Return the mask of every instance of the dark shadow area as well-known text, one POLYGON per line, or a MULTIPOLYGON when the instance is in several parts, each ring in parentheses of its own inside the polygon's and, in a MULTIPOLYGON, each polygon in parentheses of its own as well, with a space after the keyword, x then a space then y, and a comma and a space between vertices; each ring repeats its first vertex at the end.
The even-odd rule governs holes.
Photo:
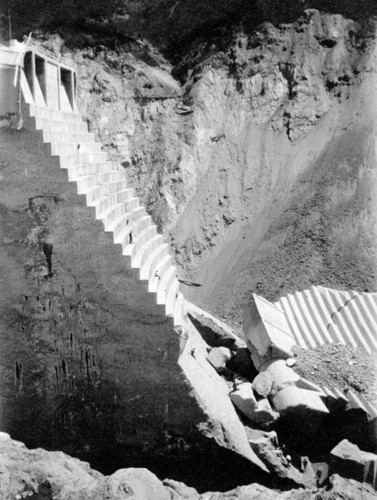
MULTIPOLYGON (((24 0, 4 0, 3 12, 10 12, 12 17, 13 36, 20 37, 28 32, 42 30, 49 32, 57 32, 73 46, 102 45, 114 48, 132 38, 142 37, 153 44, 173 62, 177 63, 182 56, 190 51, 194 42, 213 38, 219 40, 236 29, 250 33, 263 22, 269 22, 275 25, 293 22, 302 15, 305 9, 312 8, 331 14, 339 14, 357 20, 363 20, 377 13, 377 3, 373 0, 363 0, 356 2, 349 0, 248 0, 219 0, 215 6, 210 3, 197 0, 188 0, 159 2, 148 0, 141 1, 136 9, 131 1, 120 2, 115 0, 106 3, 97 1, 89 2, 69 0, 63 3, 52 0, 40 0, 32 6, 24 0)), ((6 33, 6 16, 2 16, 3 33, 6 33)))
MULTIPOLYGON (((70 377, 64 362, 62 368, 56 371, 56 384, 59 389, 55 397, 49 397, 42 391, 38 394, 30 392, 20 399, 8 410, 6 430, 13 439, 24 442, 29 449, 41 447, 49 451, 62 451, 73 457, 89 462, 92 468, 106 475, 110 475, 120 468, 135 467, 146 467, 161 479, 168 478, 184 482, 200 491, 233 489, 240 485, 256 482, 271 486, 271 477, 246 459, 229 450, 220 447, 212 440, 206 438, 193 428, 189 435, 179 435, 165 428, 161 421, 161 432, 153 444, 153 450, 148 442, 141 446, 138 440, 138 429, 132 428, 123 420, 129 403, 122 400, 116 385, 110 381, 99 381, 94 379, 78 381, 70 377)), ((20 384, 22 383, 22 366, 18 365, 14 368, 20 384)), ((284 483, 280 481, 275 487, 284 487, 284 483)))
POLYGON ((373 433, 366 414, 362 409, 353 409, 336 412, 325 415, 319 420, 309 414, 307 410, 303 406, 302 411, 296 410, 287 412, 279 418, 274 428, 278 435, 280 445, 284 444, 286 451, 292 455, 296 454, 309 457, 311 461, 316 462, 327 461, 330 452, 342 439, 347 439, 364 451, 376 452, 377 443, 373 436, 373 433))

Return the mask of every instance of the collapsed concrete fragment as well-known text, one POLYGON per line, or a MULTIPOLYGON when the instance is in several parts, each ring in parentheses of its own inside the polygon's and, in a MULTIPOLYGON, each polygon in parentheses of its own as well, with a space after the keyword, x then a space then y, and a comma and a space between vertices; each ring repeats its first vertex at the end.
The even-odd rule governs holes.
POLYGON ((359 408, 366 412, 372 421, 377 417, 377 411, 371 404, 349 391, 345 394, 336 389, 326 388, 322 389, 305 379, 298 376, 288 365, 294 365, 288 358, 294 357, 294 349, 297 345, 304 348, 310 348, 322 344, 335 342, 363 348, 368 353, 377 350, 377 293, 342 292, 322 287, 312 287, 308 290, 294 293, 280 299, 274 304, 253 293, 251 305, 244 312, 244 332, 253 363, 260 372, 269 372, 275 382, 269 398, 278 412, 299 407, 320 413, 328 413, 328 409, 337 410, 347 407, 352 408, 359 408))
POLYGON ((367 482, 376 488, 377 484, 377 456, 376 454, 363 451, 357 446, 345 439, 340 442, 331 452, 330 468, 331 472, 337 472, 345 476, 361 482, 367 482))
POLYGON ((267 360, 272 359, 291 358, 293 354, 292 348, 297 344, 283 312, 265 299, 253 293, 253 299, 250 305, 245 311, 243 321, 244 332, 247 344, 254 364, 257 369, 267 360))
POLYGON ((249 441, 253 450, 262 461, 266 464, 270 471, 277 475, 278 477, 287 479, 293 482, 294 484, 307 487, 314 487, 316 484, 316 476, 310 461, 306 458, 303 462, 301 471, 292 465, 291 460, 289 456, 286 457, 278 446, 278 438, 275 431, 262 433, 258 438, 249 441))
POLYGON ((271 406, 267 398, 261 398, 257 400, 251 383, 246 381, 236 386, 235 390, 230 393, 230 398, 237 408, 248 418, 253 422, 260 424, 270 423, 274 421, 278 418, 278 413, 272 410, 271 406))

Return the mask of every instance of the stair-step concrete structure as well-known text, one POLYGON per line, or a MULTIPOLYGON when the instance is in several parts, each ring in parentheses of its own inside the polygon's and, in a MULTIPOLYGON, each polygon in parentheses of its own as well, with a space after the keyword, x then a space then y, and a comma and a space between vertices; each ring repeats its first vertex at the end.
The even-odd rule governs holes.
MULTIPOLYGON (((50 145, 51 153, 59 162, 61 168, 67 170, 69 182, 76 182, 78 194, 85 194, 87 206, 94 208, 96 219, 102 221, 105 231, 112 233, 114 243, 122 245, 122 252, 125 264, 136 270, 140 279, 145 283, 145 292, 154 294, 156 303, 165 306, 166 315, 172 318, 174 327, 183 327, 185 312, 185 300, 179 288, 176 268, 173 264, 169 251, 169 246, 158 232, 156 226, 135 195, 133 189, 128 186, 122 167, 109 161, 107 155, 95 141, 93 135, 87 131, 87 126, 79 114, 47 109, 27 102, 23 112, 35 121, 35 129, 43 131, 43 141, 50 145)), ((23 96, 27 100, 27 91, 23 96)))
POLYGON ((101 220, 106 232, 112 233, 114 244, 121 244, 124 263, 133 269, 144 284, 146 292, 154 295, 156 304, 165 306, 166 315, 173 320, 174 327, 183 326, 185 302, 179 287, 175 267, 169 254, 169 246, 158 233, 157 228, 127 183, 125 174, 121 166, 109 161, 107 153, 102 150, 80 115, 76 103, 76 69, 73 63, 54 54, 29 39, 25 44, 12 39, 7 46, 1 46, 0 69, 0 116, 9 118, 10 127, 21 131, 23 120, 31 120, 32 129, 42 132, 43 142, 49 146, 51 156, 67 173, 69 181, 76 184, 78 194, 85 195, 87 206, 94 208, 96 220, 101 220))
MULTIPOLYGON (((336 343, 363 349, 366 353, 371 354, 377 352, 377 294, 352 291, 341 291, 320 286, 313 286, 307 290, 301 291, 286 295, 273 303, 253 293, 253 299, 244 316, 244 332, 254 365, 259 370, 265 370, 269 363, 289 358, 294 356, 294 347, 298 346, 305 349, 313 349, 322 345, 336 343)), ((367 414, 370 421, 375 421, 377 417, 377 409, 364 398, 350 390, 344 392, 336 388, 326 387, 318 390, 329 408, 342 406, 346 409, 361 409, 367 414)))
POLYGON ((298 345, 303 348, 311 348, 330 343, 339 343, 351 346, 355 348, 361 347, 369 354, 377 351, 377 293, 362 293, 354 291, 341 291, 320 286, 313 286, 306 290, 293 293, 279 299, 275 304, 286 316, 288 323, 298 345))

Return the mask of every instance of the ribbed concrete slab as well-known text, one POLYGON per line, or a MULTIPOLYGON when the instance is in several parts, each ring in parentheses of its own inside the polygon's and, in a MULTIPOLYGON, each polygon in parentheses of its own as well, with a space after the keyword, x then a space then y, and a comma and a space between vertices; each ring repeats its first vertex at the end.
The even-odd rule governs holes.
POLYGON ((377 351, 377 293, 372 293, 349 291, 341 291, 318 286, 313 286, 307 290, 288 295, 279 299, 275 304, 284 314, 291 330, 298 345, 307 349, 330 343, 340 343, 353 346, 355 348, 362 348, 369 354, 377 351))

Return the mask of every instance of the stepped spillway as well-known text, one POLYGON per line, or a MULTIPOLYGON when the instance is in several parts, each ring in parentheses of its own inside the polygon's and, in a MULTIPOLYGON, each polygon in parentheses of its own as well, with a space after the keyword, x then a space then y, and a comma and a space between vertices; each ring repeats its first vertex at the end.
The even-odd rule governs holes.
POLYGON ((173 264, 169 251, 169 246, 158 232, 156 226, 135 195, 133 189, 129 187, 122 167, 109 160, 106 153, 102 151, 99 143, 95 142, 93 134, 88 132, 86 124, 78 113, 71 113, 45 108, 29 103, 26 108, 27 115, 35 121, 35 128, 43 132, 43 141, 51 146, 51 155, 57 157, 61 168, 67 170, 69 181, 76 183, 78 194, 85 195, 87 205, 95 210, 96 219, 102 221, 105 231, 113 234, 113 243, 122 245, 122 252, 125 265, 137 270, 139 279, 145 284, 146 293, 154 294, 157 304, 165 306, 166 315, 172 318, 174 327, 183 327, 185 302, 183 295, 180 291, 176 268, 173 264))
POLYGON ((293 293, 279 299, 275 304, 286 316, 288 323, 297 343, 300 347, 308 349, 329 343, 339 343, 357 348, 361 347, 369 354, 377 351, 377 293, 362 293, 354 291, 341 291, 318 286, 313 286, 307 290, 293 293))

